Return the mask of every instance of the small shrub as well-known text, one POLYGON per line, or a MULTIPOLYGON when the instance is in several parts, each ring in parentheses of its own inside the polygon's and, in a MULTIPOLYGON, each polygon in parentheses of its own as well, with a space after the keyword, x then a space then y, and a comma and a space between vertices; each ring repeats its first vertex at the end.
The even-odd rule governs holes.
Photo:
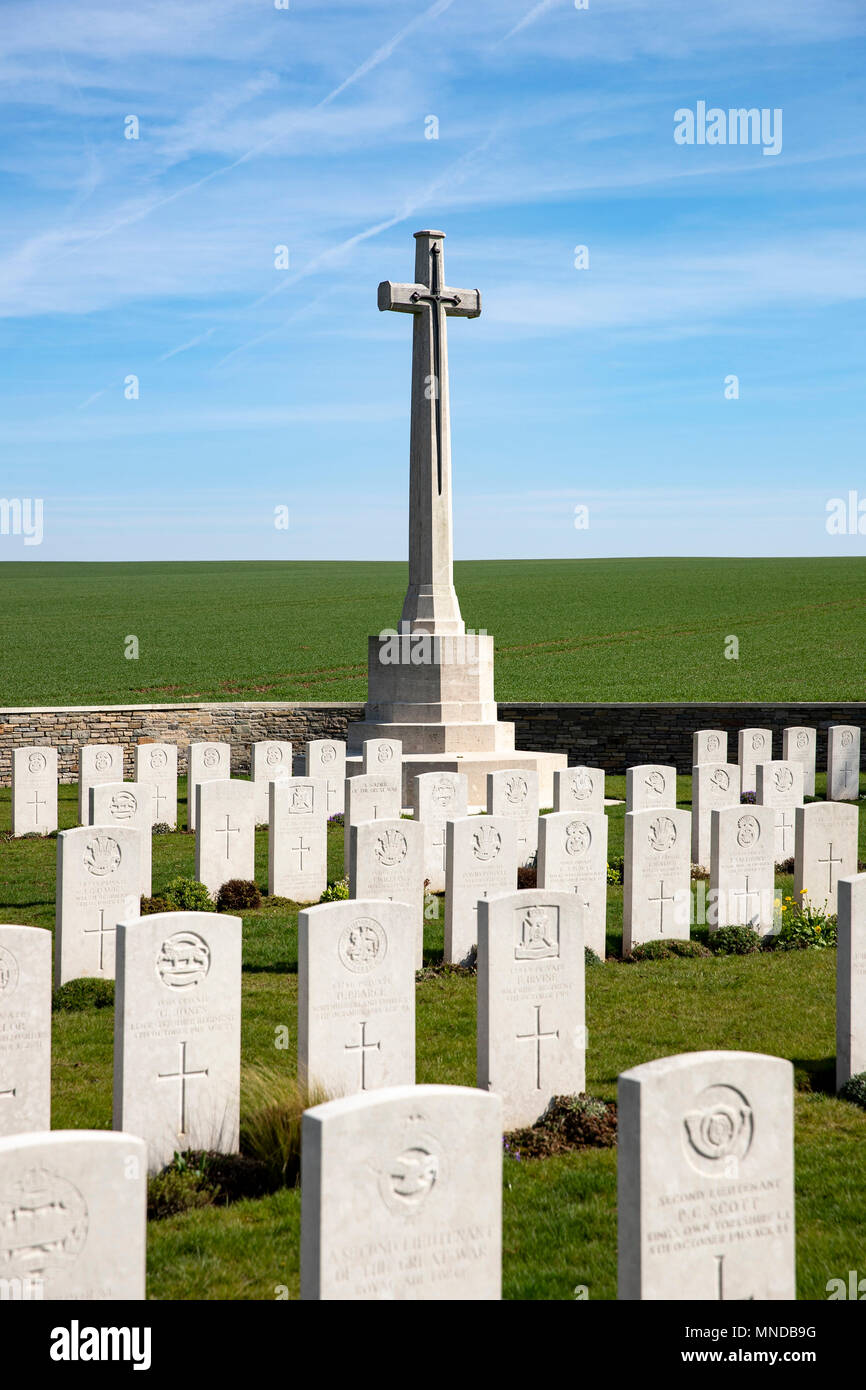
POLYGON ((172 828, 167 822, 158 822, 153 825, 152 830, 152 835, 166 835, 172 833, 172 828))
POLYGON ((171 903, 171 910, 202 911, 215 911, 215 904, 205 884, 193 879, 179 876, 170 881, 165 887, 163 896, 171 903))
POLYGON ((624 861, 622 856, 614 856, 608 861, 607 868, 607 883, 615 885, 622 884, 623 880, 624 861))
POLYGON ((581 1093, 580 1095, 554 1096, 543 1115, 533 1126, 511 1132, 504 1139, 504 1149, 509 1156, 518 1160, 545 1157, 553 1154, 592 1147, 611 1147, 616 1143, 617 1119, 615 1107, 581 1093))
POLYGON ((168 899, 162 896, 156 895, 151 897, 143 896, 140 901, 140 912, 142 916, 168 912, 174 910, 168 899))
POLYGON ((216 900, 217 911, 224 912, 255 910, 262 906, 262 896, 258 885, 253 881, 238 879, 230 879, 220 887, 216 900))
POLYGON ((691 864, 690 874, 691 880, 709 880, 709 870, 704 866, 696 864, 691 864))
POLYGON ((213 1205, 218 1192, 208 1179, 206 1158, 202 1156, 196 1161, 192 1154, 176 1154, 173 1161, 161 1172, 148 1178, 147 1187, 147 1213, 149 1219, 160 1219, 186 1211, 213 1205))
POLYGON ((537 887, 537 869, 535 865, 520 865, 517 870, 517 885, 518 889, 531 889, 537 887))
POLYGON ((348 876, 340 879, 329 882, 319 901, 322 903, 341 900, 349 898, 349 885, 348 876))
POLYGON ((775 868, 776 872, 784 874, 794 874, 794 861, 793 857, 789 857, 776 863, 775 868))
POLYGON ((670 959, 675 957, 690 958, 707 957, 711 955, 709 949, 695 940, 661 939, 647 942, 635 946, 629 956, 623 958, 628 962, 638 962, 670 959))
POLYGON ((243 1080, 240 1145, 242 1155, 255 1160, 262 1166, 274 1188, 296 1185, 300 1170, 301 1120, 304 1110, 328 1099, 327 1094, 319 1087, 305 1085, 301 1080, 273 1067, 256 1065, 245 1068, 243 1080))
POLYGON ((278 895, 269 895, 263 898, 262 907, 269 910, 290 910, 294 905, 293 901, 288 898, 278 895))
POLYGON ((850 1077, 844 1084, 838 1093, 840 1097, 857 1105, 866 1110, 866 1072, 861 1072, 850 1077))
POLYGON ((55 990, 53 996, 52 1007, 54 1011, 79 1011, 91 1008, 97 1009, 114 1007, 115 985, 113 980, 88 977, 68 981, 55 990))
POLYGON ((750 927, 743 925, 734 925, 721 928, 714 932, 710 933, 709 940, 710 949, 714 955, 744 955, 758 952, 761 948, 761 936, 750 927))
POLYGON ((261 822, 256 824, 254 828, 256 832, 269 832, 269 822, 261 822))
POLYGON ((756 792, 752 791, 748 791, 741 794, 741 804, 747 804, 751 805, 756 804, 756 792))
POLYGON ((344 825, 344 813, 336 813, 329 817, 328 822, 329 825, 342 826, 344 825))
POLYGON ((592 968, 604 964, 603 960, 589 947, 585 947, 585 968, 592 968))

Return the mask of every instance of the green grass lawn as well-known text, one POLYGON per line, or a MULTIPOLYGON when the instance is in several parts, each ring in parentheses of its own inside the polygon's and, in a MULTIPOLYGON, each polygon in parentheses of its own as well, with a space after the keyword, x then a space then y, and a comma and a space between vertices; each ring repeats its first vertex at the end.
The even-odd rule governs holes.
MULTIPOLYGON (((866 1113, 829 1095, 834 1053, 835 950, 624 964, 614 959, 587 971, 588 1092, 607 1100, 616 1099, 616 1076, 626 1068, 662 1055, 708 1048, 741 1048, 787 1057, 795 1064, 798 1293, 802 1299, 824 1299, 827 1280, 866 1269, 866 1194, 863 1183, 866 1113)), ((504 1289, 506 1298, 571 1299, 577 1285, 587 1285, 590 1299, 613 1299, 616 1291, 616 1154, 602 1149, 533 1161, 504 1160, 504 1289)), ((148 1237, 148 1294, 155 1299, 268 1299, 298 1296, 300 1195, 296 1188, 224 1208, 204 1208, 150 1223, 148 1237)), ((296 1070, 297 909, 266 906, 244 916, 242 1060, 296 1070), (280 1025, 288 1025, 291 1047, 282 1051, 274 1045, 280 1025)), ((54 1014, 53 1127, 111 1127, 112 1009, 54 1014)), ((418 1081, 472 1085, 475 1078, 475 981, 466 976, 442 975, 417 982, 418 1081)), ((7 841, 0 846, 0 920, 53 927, 55 841, 7 841)), ((179 832, 154 838, 154 891, 178 873, 193 875, 194 838, 179 832)), ((610 888, 608 951, 620 950, 622 889, 610 888)), ((443 933, 440 919, 425 926, 425 956, 430 962, 441 958, 443 933)), ((610 807, 610 854, 622 854, 624 806, 610 807)), ((331 827, 328 872, 334 878, 342 872, 342 827, 331 827)), ((60 787, 61 829, 75 823, 75 786, 60 787)), ((266 882, 266 836, 257 835, 257 879, 266 882)), ((0 793, 0 832, 9 830, 9 791, 0 793)), ((624 794, 624 779, 609 778, 609 795, 624 794)), ((688 805, 689 779, 680 778, 681 804, 688 805)))
MULTIPOLYGON (((866 557, 792 559, 656 559, 461 562, 454 571, 466 626, 491 632, 496 640, 496 699, 565 701, 856 700, 862 698, 862 649, 866 640, 866 557), (724 659, 725 638, 739 638, 739 660, 724 659)), ((0 621, 0 706, 165 702, 184 700, 365 700, 367 635, 397 624, 407 579, 406 565, 395 563, 10 563, 3 566, 5 604, 0 621), (139 638, 139 660, 126 660, 123 643, 130 634, 139 638)))

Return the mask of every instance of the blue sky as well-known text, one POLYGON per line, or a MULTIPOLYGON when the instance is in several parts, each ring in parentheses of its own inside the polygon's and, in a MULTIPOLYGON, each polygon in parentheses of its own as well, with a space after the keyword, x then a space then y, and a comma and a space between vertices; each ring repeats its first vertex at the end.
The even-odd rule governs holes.
POLYGON ((292 1, 286 11, 269 0, 3 1, 0 265, 0 497, 44 498, 43 544, 0 533, 1 559, 405 559, 411 325, 375 307, 380 279, 411 280, 416 228, 444 227, 448 283, 482 289, 482 318, 450 322, 456 558, 694 554, 860 554, 866 537, 827 534, 827 499, 865 491, 863 386, 866 277, 866 11, 861 0, 592 0, 580 11, 572 0, 292 1), (677 145, 675 111, 708 107, 782 110, 782 152, 766 156, 759 145, 677 145), (289 247, 289 270, 274 268, 274 247, 289 247), (575 506, 589 507, 589 528, 574 529, 575 506), (589 247, 589 269, 575 269, 575 246, 589 247), (727 376, 739 377, 739 400, 725 399, 727 376), (289 507, 289 529, 273 526, 277 506, 289 507), (139 377, 139 399, 124 399, 128 376, 139 377), (129 115, 139 119, 139 139, 124 138, 129 115), (436 115, 439 139, 424 136, 436 115))

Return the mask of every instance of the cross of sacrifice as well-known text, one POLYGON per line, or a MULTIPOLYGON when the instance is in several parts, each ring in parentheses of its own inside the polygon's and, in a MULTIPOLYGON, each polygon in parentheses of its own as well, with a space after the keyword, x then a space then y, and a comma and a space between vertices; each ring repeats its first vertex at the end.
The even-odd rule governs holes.
POLYGON ((541 1005, 535 1005, 536 1017, 536 1028, 534 1033, 521 1034, 515 1035, 516 1040, 527 1040, 535 1042, 536 1046, 536 1089, 541 1090, 541 1061, 542 1055, 541 1050, 542 1042, 553 1039, 559 1039, 559 1029, 549 1032, 542 1032, 540 1019, 541 1005))
POLYGON ((226 812, 225 819, 225 827, 216 829, 214 833, 220 835, 225 834, 226 838, 226 857, 230 858, 230 846, 229 835, 232 833, 240 833, 240 827, 230 827, 230 815, 226 812))
POLYGON ((38 787, 34 791, 34 799, 28 802, 28 805, 35 807, 34 822, 37 826, 39 823, 39 807, 43 805, 47 805, 47 800, 40 799, 38 787))
POLYGON ((106 927, 104 920, 105 914, 105 908, 99 908, 99 923, 98 927, 83 928, 83 934, 99 934, 99 945, 98 968, 101 972, 104 968, 104 942, 107 935, 115 933, 116 929, 114 925, 106 927))
POLYGON ((826 863, 828 866, 828 891, 832 893, 833 887, 833 864, 842 864, 842 858, 833 858, 833 845, 831 840, 828 845, 828 858, 818 858, 818 863, 826 863))
POLYGON ((299 864, 298 866, 299 872, 303 870, 304 855, 310 851, 312 847, 304 846, 303 841, 303 835, 299 835, 298 844, 292 847, 292 852, 297 854, 299 859, 299 864))
POLYGON ((675 895, 664 895, 664 883, 662 879, 660 883, 659 895, 648 897, 648 901, 652 903, 659 903, 659 931, 662 932, 664 928, 664 921, 665 903, 671 903, 675 902, 675 895))
POLYGON ((366 1063, 366 1052, 381 1050, 381 1042, 371 1043, 366 1043, 366 1021, 359 1024, 361 1032, 360 1043, 345 1045, 344 1050, 350 1052, 359 1052, 361 1090, 367 1090, 366 1063))
POLYGON ((186 1071, 186 1059, 187 1042, 183 1041, 179 1045, 180 1052, 178 1071, 158 1074, 158 1079, 175 1080, 179 1082, 178 1134, 187 1134, 187 1084, 189 1080, 208 1076, 208 1069, 186 1071))
POLYGON ((446 285, 443 264, 443 231, 423 230, 415 233, 415 282, 407 284, 384 281, 378 287, 378 309, 413 314, 412 386, 411 395, 409 582, 401 618, 413 632, 426 631, 442 635, 462 634, 465 630, 453 582, 453 532, 451 514, 451 452, 446 319, 453 316, 475 318, 481 314, 481 295, 477 289, 456 289, 446 285))

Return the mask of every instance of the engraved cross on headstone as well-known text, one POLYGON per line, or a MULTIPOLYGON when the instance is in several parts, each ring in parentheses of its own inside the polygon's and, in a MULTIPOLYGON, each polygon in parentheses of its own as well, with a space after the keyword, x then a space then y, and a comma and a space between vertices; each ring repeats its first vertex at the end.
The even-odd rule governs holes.
POLYGON ((8 1098, 10 1099, 16 1097, 16 1088, 10 1089, 12 1090, 0 1091, 0 1100, 8 1098))
POLYGON ((160 785, 158 783, 154 785, 154 799, 155 805, 154 816, 156 823, 160 822, 160 802, 168 799, 166 794, 162 793, 160 785))
POLYGON ((362 1091, 367 1089, 366 1060, 367 1051, 381 1051, 381 1042, 371 1043, 366 1043, 366 1022, 360 1022, 361 1035, 360 1042, 355 1044, 345 1045, 344 1050, 348 1052, 360 1052, 360 1079, 362 1091))
POLYGON ((536 1089, 541 1090, 541 1076, 542 1042, 559 1038, 559 1029, 546 1033, 542 1031, 540 1018, 541 1010, 541 1005, 535 1005, 536 1017, 536 1027, 534 1033, 522 1034, 515 1035, 517 1040, 527 1040, 535 1042, 536 1046, 536 1089))
POLYGON ((401 617, 415 631, 458 635, 465 630, 453 584, 453 545, 451 503, 451 455, 446 320, 450 316, 477 317, 481 314, 481 297, 478 289, 455 289, 446 285, 443 264, 443 231, 425 230, 416 233, 415 283, 405 284, 383 281, 378 288, 378 309, 414 314, 410 450, 409 584, 401 617))
POLYGON ((833 845, 831 841, 828 846, 828 857, 818 859, 817 863, 826 863, 828 866, 828 891, 832 893, 833 887, 833 864, 842 865, 842 859, 833 857, 833 845))
POLYGON ((791 838, 794 832, 794 821, 792 812, 786 809, 777 812, 776 831, 777 844, 776 849, 780 859, 789 858, 792 847, 791 838))
POLYGON ((229 837, 231 833, 240 833, 240 828, 230 826, 230 815, 226 812, 225 819, 225 827, 216 829, 215 833, 219 835, 225 834, 226 838, 226 857, 230 858, 230 842, 229 837))
POLYGON ((40 799, 39 792, 39 788, 34 788, 34 799, 27 803, 35 808, 34 819, 34 824, 39 825, 39 807, 43 805, 47 805, 47 800, 40 799))
POLYGON ((99 945, 98 968, 101 972, 104 968, 104 945, 106 936, 115 933, 116 929, 115 926, 106 927, 104 922, 105 914, 105 908, 99 908, 99 923, 98 927, 83 928, 83 934, 99 934, 99 945))
POLYGON ((755 917, 759 916, 760 904, 760 896, 756 890, 750 890, 749 885, 749 874, 745 875, 745 887, 740 890, 734 890, 732 896, 737 899, 745 898, 745 903, 742 910, 749 919, 748 925, 754 925, 755 917), (757 898, 759 906, 758 911, 750 915, 749 899, 757 898))
POLYGON ((304 855, 310 852, 312 847, 303 845, 303 835, 300 834, 297 845, 293 846, 292 852, 297 854, 299 861, 298 870, 299 872, 303 870, 304 855))
POLYGON ((665 904, 675 902, 675 895, 664 895, 664 883, 661 879, 658 895, 648 897, 649 902, 659 904, 659 928, 660 934, 664 929, 664 922, 665 904))
POLYGON ((440 867, 444 870, 446 867, 446 837, 444 824, 436 829, 439 837, 432 840, 432 845, 433 849, 441 849, 441 863, 440 867))
POLYGON ((193 1071, 186 1071, 186 1060, 187 1042, 183 1041, 179 1044, 180 1050, 178 1071, 158 1074, 158 1079, 175 1080, 179 1082, 179 1089, 178 1134, 184 1134, 188 1132, 187 1099, 187 1084, 189 1080, 208 1076, 208 1069, 193 1071))

